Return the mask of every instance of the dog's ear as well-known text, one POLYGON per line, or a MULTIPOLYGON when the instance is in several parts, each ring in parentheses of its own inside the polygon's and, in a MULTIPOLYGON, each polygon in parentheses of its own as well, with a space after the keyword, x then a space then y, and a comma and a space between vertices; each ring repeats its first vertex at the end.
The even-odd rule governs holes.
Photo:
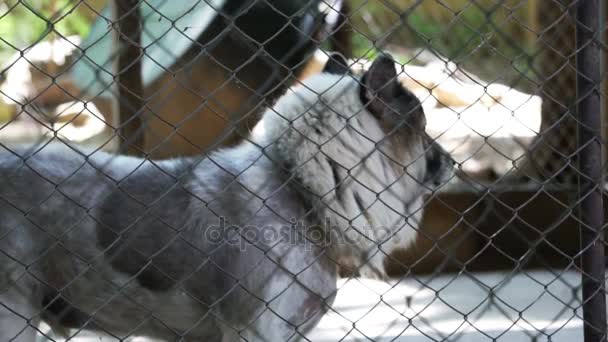
POLYGON ((391 108, 387 108, 395 98, 401 86, 398 82, 394 59, 389 55, 384 54, 377 57, 367 72, 365 72, 362 78, 360 95, 362 103, 367 106, 368 110, 377 117, 382 117, 386 110, 391 108))
POLYGON ((387 121, 394 124, 403 119, 409 118, 409 123, 424 126, 425 119, 420 102, 415 95, 403 87, 398 78, 394 60, 390 55, 382 55, 377 57, 369 69, 363 76, 361 80, 360 95, 361 102, 366 106, 367 110, 377 118, 383 121, 387 121))
POLYGON ((348 63, 343 55, 337 53, 333 53, 329 55, 329 61, 324 65, 323 73, 327 73, 341 75, 347 74, 349 72, 349 68, 348 63))

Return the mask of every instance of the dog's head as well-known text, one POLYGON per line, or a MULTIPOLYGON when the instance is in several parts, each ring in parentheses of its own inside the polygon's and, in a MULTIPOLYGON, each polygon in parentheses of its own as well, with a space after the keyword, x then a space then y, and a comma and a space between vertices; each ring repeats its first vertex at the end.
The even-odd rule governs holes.
MULTIPOLYGON (((395 63, 390 56, 380 55, 358 81, 358 99, 364 110, 358 115, 374 118, 382 133, 380 137, 374 136, 373 129, 368 130, 370 138, 375 142, 376 158, 371 155, 366 157, 370 162, 364 161, 369 173, 384 174, 384 178, 379 181, 385 187, 379 190, 375 181, 364 183, 368 177, 362 176, 357 178, 359 188, 375 189, 368 193, 366 204, 359 203, 358 208, 373 234, 362 233, 363 239, 348 231, 345 235, 356 236, 350 241, 358 241, 359 245, 349 246, 351 251, 346 251, 344 260, 347 267, 354 267, 354 272, 363 276, 386 278, 385 261, 396 249, 406 248, 416 235, 424 204, 423 195, 434 191, 448 181, 453 175, 453 161, 447 152, 433 139, 426 132, 426 119, 421 103, 417 97, 399 82, 395 63), (391 170, 388 176, 386 168, 391 170)), ((337 74, 347 73, 346 62, 340 55, 333 55, 325 68, 325 72, 337 74)), ((354 221, 362 221, 355 217, 354 221)))
MULTIPOLYGON (((433 139, 426 132, 426 118, 421 103, 417 97, 399 82, 393 59, 387 55, 381 55, 373 63, 370 68, 361 78, 359 96, 362 103, 366 108, 378 121, 386 136, 382 143, 386 148, 383 152, 405 167, 404 171, 418 183, 424 190, 433 191, 451 178, 453 173, 453 161, 447 152, 433 139), (411 170, 406 169, 410 166, 411 170)), ((334 60, 341 58, 337 55, 334 60)), ((346 63, 343 59, 340 63, 346 63)))
POLYGON ((453 164, 449 155, 425 132, 426 120, 420 101, 399 82, 394 61, 388 56, 379 56, 361 77, 351 74, 345 60, 337 55, 332 55, 321 75, 313 77, 279 100, 272 110, 265 114, 264 120, 266 142, 271 145, 281 162, 285 162, 313 200, 316 215, 323 223, 328 233, 332 253, 341 266, 363 276, 386 278, 385 261, 394 250, 407 247, 415 238, 424 205, 424 196, 449 180, 453 172, 453 164))

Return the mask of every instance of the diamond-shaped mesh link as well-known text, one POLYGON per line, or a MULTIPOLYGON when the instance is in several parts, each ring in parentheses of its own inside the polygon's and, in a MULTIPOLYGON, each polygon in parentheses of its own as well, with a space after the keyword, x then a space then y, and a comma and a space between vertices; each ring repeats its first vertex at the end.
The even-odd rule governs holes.
POLYGON ((0 341, 224 341, 606 341, 603 216, 606 22, 608 6, 597 0, 62 0, 7 0, 0 3, 0 341))

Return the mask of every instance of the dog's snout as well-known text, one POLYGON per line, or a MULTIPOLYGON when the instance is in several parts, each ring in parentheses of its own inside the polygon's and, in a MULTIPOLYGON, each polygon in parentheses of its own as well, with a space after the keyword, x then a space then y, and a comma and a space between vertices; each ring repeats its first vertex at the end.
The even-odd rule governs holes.
POLYGON ((432 151, 431 154, 430 158, 427 159, 427 172, 431 175, 436 174, 441 168, 441 164, 442 164, 441 160, 441 156, 436 152, 438 151, 432 151))
POLYGON ((455 162, 447 152, 437 143, 433 141, 427 151, 426 159, 427 163, 426 177, 425 178, 426 183, 435 186, 439 186, 445 182, 448 181, 452 174, 455 162))

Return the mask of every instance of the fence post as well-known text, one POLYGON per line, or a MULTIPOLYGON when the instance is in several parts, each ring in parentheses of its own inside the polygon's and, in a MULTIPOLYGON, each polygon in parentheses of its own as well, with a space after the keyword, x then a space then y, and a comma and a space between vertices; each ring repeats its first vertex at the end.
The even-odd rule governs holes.
POLYGON ((579 168, 579 189, 581 232, 583 312, 585 342, 606 342, 606 308, 604 282, 605 272, 604 246, 602 233, 603 217, 601 162, 602 156, 600 101, 600 46, 598 42, 600 38, 599 25, 599 0, 582 0, 576 4, 576 37, 577 103, 579 168))
POLYGON ((120 131, 120 153, 142 154, 144 147, 144 138, 142 112, 144 103, 143 94, 143 85, 141 68, 143 56, 143 51, 141 43, 141 36, 143 24, 139 9, 139 0, 114 0, 114 16, 115 20, 114 27, 116 50, 118 54, 116 66, 116 82, 118 86, 118 94, 116 115, 118 115, 120 131))

